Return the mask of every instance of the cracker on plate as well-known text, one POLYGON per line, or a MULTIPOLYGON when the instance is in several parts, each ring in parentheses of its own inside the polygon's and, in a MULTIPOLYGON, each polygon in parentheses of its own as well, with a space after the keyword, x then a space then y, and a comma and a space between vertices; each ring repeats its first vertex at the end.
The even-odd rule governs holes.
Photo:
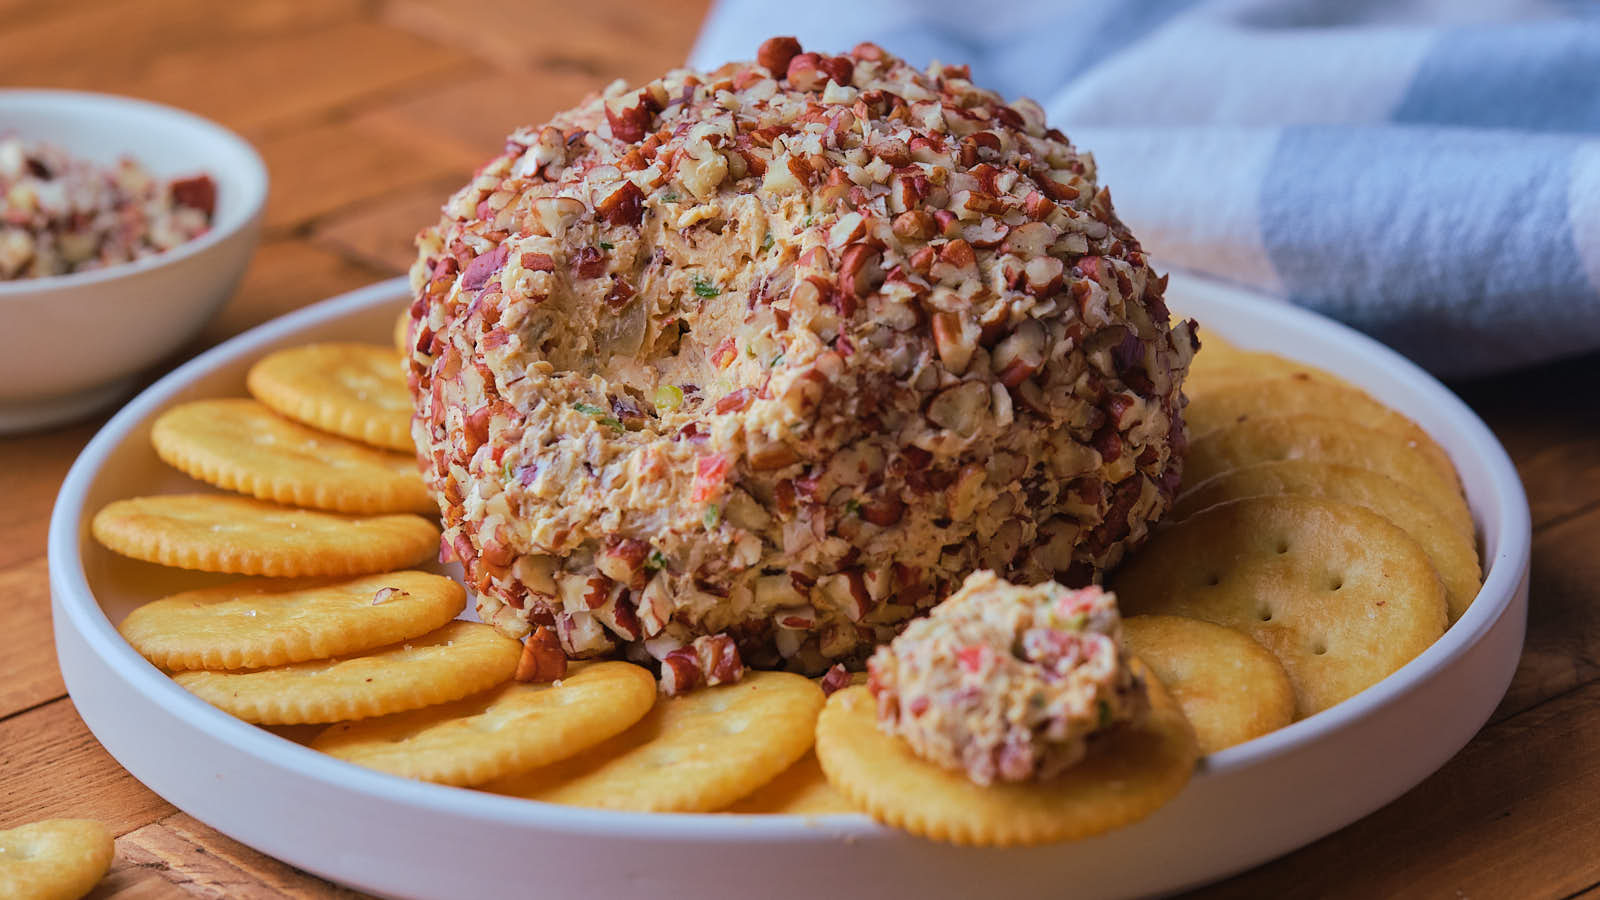
POLYGON ((845 797, 827 781, 814 752, 809 752, 770 782, 727 808, 726 812, 744 814, 824 815, 859 812, 845 797))
POLYGON ((1354 386, 1312 377, 1304 372, 1237 381, 1218 386, 1193 397, 1185 412, 1185 420, 1194 439, 1227 425, 1253 417, 1311 414, 1350 422, 1404 439, 1424 455, 1449 479, 1455 479, 1454 467, 1445 451, 1417 424, 1354 386))
POLYGON ((1243 632, 1196 619, 1175 616, 1149 615, 1124 618, 1122 625, 1123 644, 1152 671, 1175 700, 1195 730, 1201 754, 1209 754, 1268 733, 1293 722, 1296 698, 1289 678, 1277 658, 1243 632))
POLYGON ((591 807, 664 812, 707 812, 720 810, 777 777, 811 748, 817 714, 825 701, 820 686, 793 673, 760 671, 748 673, 738 682, 695 690, 682 696, 661 698, 641 721, 618 736, 571 759, 484 785, 486 790, 554 803, 591 807))
POLYGON ((1354 466, 1301 459, 1261 463, 1221 473, 1188 489, 1176 500, 1169 519, 1178 522, 1200 510, 1232 499, 1279 494, 1315 496, 1360 506, 1381 515, 1407 532, 1425 551, 1439 573, 1446 590, 1450 621, 1458 619, 1473 602, 1481 586, 1481 569, 1475 544, 1419 493, 1388 476, 1354 466))
POLYGON ((201 571, 289 577, 363 574, 403 568, 426 561, 437 551, 440 533, 436 525, 415 514, 358 516, 283 507, 249 498, 212 494, 168 494, 117 500, 100 509, 91 522, 92 535, 109 550, 143 561, 201 571))
POLYGON ((1190 779, 1199 753, 1192 728, 1157 680, 1144 673, 1152 705, 1145 718, 1097 737, 1087 757, 1055 777, 1044 781, 1002 782, 980 787, 958 771, 945 769, 914 754, 905 742, 883 732, 877 726, 875 702, 865 686, 848 687, 832 695, 818 722, 816 754, 829 781, 853 803, 883 823, 928 838, 963 845, 992 846, 1032 845, 1087 837, 1142 820, 1176 795, 1190 779))
POLYGON ((507 683, 493 690, 448 703, 410 712, 330 726, 310 742, 314 749, 380 771, 444 784, 471 786, 529 770, 581 754, 630 727, 648 713, 656 698, 656 682, 649 670, 619 660, 576 664, 565 678, 553 683, 507 683))
POLYGON ((452 579, 415 570, 341 579, 246 580, 218 587, 187 591, 147 603, 131 612, 118 627, 126 640, 155 665, 168 670, 259 668, 359 652, 425 634, 450 622, 465 607, 466 591, 452 579))
POLYGON ((1126 615, 1164 614, 1192 617, 1244 631, 1278 657, 1295 689, 1297 716, 1309 716, 1372 686, 1429 647, 1445 630, 1447 614, 1443 587, 1427 555, 1406 533, 1382 517, 1363 508, 1312 497, 1281 495, 1241 499, 1209 508, 1157 534, 1113 576, 1112 586, 1126 615))
POLYGON ((437 512, 437 506, 422 479, 414 456, 382 450, 322 432, 282 417, 264 405, 247 397, 190 401, 167 410, 152 424, 151 441, 162 460, 192 477, 218 487, 278 503, 352 513, 437 512))
MULTIPOLYGON (((265 405, 287 417, 317 429, 371 445, 414 454, 410 431, 413 406, 403 372, 404 358, 396 348, 353 342, 322 342, 279 350, 254 363, 246 378, 248 391, 265 405)), ((397 331, 398 342, 403 343, 403 331, 397 331)), ((396 328, 403 327, 404 316, 396 328)))
POLYGON ((1442 472, 1414 443, 1394 435, 1328 417, 1304 414, 1255 417, 1226 426, 1193 441, 1185 461, 1184 480, 1186 489, 1224 472, 1259 463, 1298 459, 1349 465, 1374 471, 1411 486, 1449 519, 1453 527, 1470 540, 1475 540, 1475 527, 1455 475, 1442 472))
POLYGON ((510 680, 521 652, 521 645, 484 624, 456 621, 421 637, 363 654, 247 671, 187 671, 174 674, 174 681, 197 696, 240 719, 259 724, 285 725, 327 723, 385 715, 452 701, 510 680))

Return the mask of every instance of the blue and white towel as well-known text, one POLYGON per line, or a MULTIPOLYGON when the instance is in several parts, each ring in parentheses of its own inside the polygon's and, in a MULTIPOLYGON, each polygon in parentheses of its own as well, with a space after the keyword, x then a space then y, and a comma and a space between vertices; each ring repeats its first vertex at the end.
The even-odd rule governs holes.
POLYGON ((931 60, 970 63, 975 82, 1011 97, 1033 96, 1079 147, 1093 152, 1121 215, 1160 263, 1212 275, 1301 303, 1370 332, 1443 376, 1484 374, 1600 348, 1600 2, 1418 0, 813 0, 803 3, 719 0, 691 57, 696 66, 752 57, 762 38, 794 33, 808 49, 837 52, 869 39, 921 66, 931 60))

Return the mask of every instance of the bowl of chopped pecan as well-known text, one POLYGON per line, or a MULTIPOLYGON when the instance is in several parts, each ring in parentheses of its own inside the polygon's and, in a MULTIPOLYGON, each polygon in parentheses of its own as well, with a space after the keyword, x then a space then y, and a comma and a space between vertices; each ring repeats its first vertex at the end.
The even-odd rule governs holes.
POLYGON ((10 341, 0 360, 0 434, 40 428, 80 418, 125 396, 144 371, 189 342, 233 290, 257 242, 267 190, 266 167, 250 144, 217 124, 179 110, 129 98, 54 90, 0 90, 0 309, 10 341))

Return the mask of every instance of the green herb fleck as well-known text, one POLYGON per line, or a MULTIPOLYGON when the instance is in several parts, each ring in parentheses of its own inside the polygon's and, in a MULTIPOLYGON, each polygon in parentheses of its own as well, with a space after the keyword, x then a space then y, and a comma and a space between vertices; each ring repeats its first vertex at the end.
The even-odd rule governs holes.
POLYGON ((589 416, 597 421, 597 423, 620 431, 625 430, 623 423, 619 419, 606 414, 606 410, 598 406, 583 402, 575 402, 572 407, 577 411, 589 416))
POLYGON ((604 241, 600 241, 599 246, 604 249, 609 251, 614 249, 614 244, 604 241))
POLYGON ((845 509, 847 515, 859 515, 862 507, 860 502, 854 498, 846 500, 845 509))
POLYGON ((761 243, 760 248, 763 251, 768 251, 774 246, 774 239, 772 234, 769 230, 765 235, 761 243))
POLYGON ((752 358, 756 358, 756 353, 755 349, 753 345, 749 345, 746 349, 746 353, 747 357, 752 358))
POLYGON ((667 561, 663 554, 658 550, 653 550, 646 561, 646 568, 653 570, 661 569, 666 567, 667 561))
POLYGON ((515 469, 516 471, 516 463, 513 461, 507 461, 504 466, 504 480, 509 482, 516 480, 515 469))
POLYGON ((693 287, 694 293, 703 298, 709 299, 719 296, 721 291, 715 284, 701 276, 696 275, 693 280, 693 287))
POLYGON ((803 221, 803 225, 806 227, 811 227, 815 222, 814 215, 808 214, 803 221))
POLYGON ((1108 702, 1101 699, 1098 703, 1098 708, 1099 718, 1098 727, 1104 728, 1110 725, 1112 721, 1112 714, 1110 706, 1108 702))
POLYGON ((781 352, 769 362, 769 367, 776 367, 784 360, 785 354, 781 352))
POLYGON ((654 393, 654 404, 658 410, 675 410, 684 403, 685 395, 681 388, 671 384, 664 384, 657 387, 654 393))
POLYGON ((720 507, 713 505, 707 507, 703 519, 705 527, 708 529, 715 529, 720 521, 720 507))
POLYGON ((662 201, 672 203, 679 201, 679 195, 674 192, 668 192, 662 195, 662 201))

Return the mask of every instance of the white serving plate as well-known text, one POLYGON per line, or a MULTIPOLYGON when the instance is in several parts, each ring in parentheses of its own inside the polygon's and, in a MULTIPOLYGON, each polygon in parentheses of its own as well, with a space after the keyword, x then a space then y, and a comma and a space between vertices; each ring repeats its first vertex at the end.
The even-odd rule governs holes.
POLYGON ((160 464, 147 444, 150 422, 162 410, 185 399, 243 394, 246 367, 268 350, 318 339, 387 340, 408 291, 400 280, 373 285, 267 323, 192 360, 130 402, 88 445, 64 482, 48 535, 56 646, 66 683, 82 719, 117 760, 158 794, 219 831, 296 866, 354 887, 398 897, 592 896, 826 898, 905 896, 924 898, 1017 895, 1125 896, 1169 892, 1229 875, 1300 847, 1383 806, 1436 770, 1475 735, 1503 695, 1520 654, 1525 629, 1530 528, 1526 498, 1511 462, 1483 423, 1449 391, 1404 359, 1364 336, 1307 312, 1218 284, 1174 274, 1169 293, 1174 305, 1244 346, 1271 348, 1334 371, 1371 391, 1421 423, 1451 455, 1461 473, 1484 545, 1487 580, 1475 604, 1435 645, 1387 679, 1332 709, 1206 759, 1184 793, 1145 821, 1094 839, 1036 848, 995 850, 953 848, 884 828, 857 814, 815 817, 639 814, 568 808, 400 779, 347 764, 225 715, 184 691, 130 649, 113 627, 136 604, 173 589, 222 580, 124 560, 100 548, 88 534, 88 518, 107 501, 133 495, 196 488, 160 464))

